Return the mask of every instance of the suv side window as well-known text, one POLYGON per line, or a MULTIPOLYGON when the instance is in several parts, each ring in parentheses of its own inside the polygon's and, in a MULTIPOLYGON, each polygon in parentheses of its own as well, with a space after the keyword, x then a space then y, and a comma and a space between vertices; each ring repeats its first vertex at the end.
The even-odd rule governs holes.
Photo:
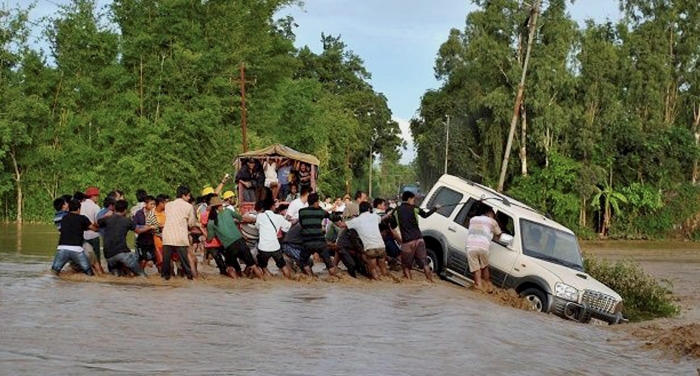
POLYGON ((473 198, 469 198, 467 202, 462 208, 457 216, 456 216, 454 221, 461 226, 468 229, 469 227, 469 222, 473 217, 477 215, 481 206, 480 202, 473 198))
POLYGON ((509 215, 501 211, 496 214, 496 219, 503 233, 513 236, 515 236, 515 228, 513 218, 509 215))
POLYGON ((462 200, 463 196, 462 194, 449 188, 445 187, 440 187, 436 193, 431 197, 426 206, 429 209, 437 205, 442 205, 443 207, 436 212, 446 217, 448 217, 452 214, 456 207, 458 203, 462 200))

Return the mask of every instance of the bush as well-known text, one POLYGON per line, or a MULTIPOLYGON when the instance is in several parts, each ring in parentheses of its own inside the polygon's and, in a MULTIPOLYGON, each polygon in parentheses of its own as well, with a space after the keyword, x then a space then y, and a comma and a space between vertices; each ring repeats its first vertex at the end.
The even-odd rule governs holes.
POLYGON ((663 205, 657 209, 636 217, 631 221, 631 225, 635 230, 646 238, 664 238, 669 236, 678 235, 688 238, 691 238, 695 229, 686 229, 683 225, 687 220, 695 216, 700 210, 700 187, 694 186, 688 183, 677 186, 664 192, 663 205))
POLYGON ((639 263, 629 260, 614 262, 597 259, 588 255, 584 260, 584 265, 587 272, 593 277, 619 293, 623 299, 623 313, 625 317, 634 322, 647 320, 662 317, 669 317, 676 316, 680 311, 680 307, 673 303, 673 297, 670 289, 673 285, 667 280, 658 281, 644 271, 639 263))

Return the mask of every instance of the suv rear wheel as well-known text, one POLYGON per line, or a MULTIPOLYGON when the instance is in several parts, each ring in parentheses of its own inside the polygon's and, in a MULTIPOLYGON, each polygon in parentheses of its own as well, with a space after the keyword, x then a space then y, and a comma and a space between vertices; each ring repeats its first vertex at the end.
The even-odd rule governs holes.
POLYGON ((541 312, 545 312, 547 305, 547 299, 546 295, 543 291, 538 288, 528 288, 520 294, 530 305, 530 310, 541 312))

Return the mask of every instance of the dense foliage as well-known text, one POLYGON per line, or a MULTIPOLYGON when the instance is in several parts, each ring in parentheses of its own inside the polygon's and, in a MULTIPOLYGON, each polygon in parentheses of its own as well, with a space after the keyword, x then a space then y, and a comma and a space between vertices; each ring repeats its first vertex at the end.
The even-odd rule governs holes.
POLYGON ((340 38, 321 34, 322 52, 294 48, 294 19, 288 18, 274 19, 281 9, 298 4, 292 0, 115 0, 105 9, 96 9, 95 0, 74 0, 55 15, 39 23, 29 21, 27 8, 0 9, 0 211, 4 220, 48 220, 53 197, 94 185, 104 190, 123 189, 131 199, 136 188, 172 194, 178 184, 185 182, 195 189, 218 181, 225 171, 232 172, 231 160, 241 151, 239 68, 244 61, 250 82, 246 89, 249 147, 254 150, 277 142, 320 157, 321 193, 335 196, 357 188, 366 188, 370 149, 381 163, 375 164, 375 194, 394 194, 402 180, 416 181, 404 167, 391 175, 387 170, 397 166, 402 145, 398 124, 392 121, 386 98, 368 83, 370 76, 359 57, 352 53, 340 38), (49 52, 32 47, 29 36, 41 33, 48 40, 49 52))
POLYGON ((617 292, 622 296, 624 304, 623 309, 623 315, 631 321, 641 321, 661 317, 672 317, 678 315, 681 309, 675 303, 670 291, 671 285, 669 281, 658 281, 646 273, 638 263, 628 260, 613 262, 587 257, 583 260, 586 271, 592 276, 617 292))
MULTIPOLYGON (((674 234, 696 237, 697 221, 693 218, 700 210, 699 170, 700 109, 700 3, 693 0, 620 0, 625 17, 618 22, 588 23, 581 27, 569 17, 566 0, 550 0, 543 3, 536 30, 525 88, 525 96, 509 166, 505 191, 550 214, 557 220, 584 234, 639 238, 668 236, 674 234)), ((527 44, 532 2, 516 0, 475 0, 478 9, 468 15, 463 30, 453 29, 437 54, 435 74, 442 86, 425 93, 418 116, 411 125, 417 147, 420 180, 428 186, 437 180, 443 164, 446 114, 451 117, 449 172, 493 186, 497 184, 527 44)))

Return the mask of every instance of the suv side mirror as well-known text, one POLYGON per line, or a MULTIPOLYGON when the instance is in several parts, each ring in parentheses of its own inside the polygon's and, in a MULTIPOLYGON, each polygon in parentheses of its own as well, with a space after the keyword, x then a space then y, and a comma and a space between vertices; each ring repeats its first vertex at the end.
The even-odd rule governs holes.
POLYGON ((514 241, 514 237, 508 234, 504 233, 502 233, 499 238, 498 242, 504 245, 508 246, 512 246, 514 241))

